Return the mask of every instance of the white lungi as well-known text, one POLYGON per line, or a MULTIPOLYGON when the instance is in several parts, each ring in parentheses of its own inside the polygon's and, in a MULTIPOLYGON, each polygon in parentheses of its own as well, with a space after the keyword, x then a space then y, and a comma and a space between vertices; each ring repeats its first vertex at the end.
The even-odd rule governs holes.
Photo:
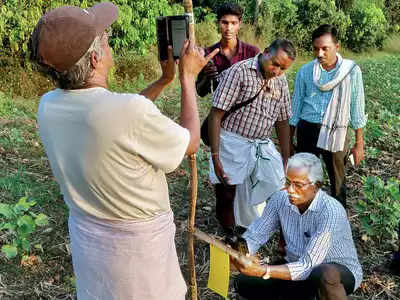
MULTIPOLYGON (((236 192, 234 202, 234 207, 235 223, 240 226, 247 227, 257 218, 261 215, 266 203, 265 201, 275 192, 279 190, 284 186, 285 178, 282 157, 271 140, 249 139, 225 130, 221 128, 220 133, 219 157, 225 172, 230 179, 229 183, 236 186, 236 192)), ((210 180, 212 184, 220 183, 215 173, 211 155, 210 157, 210 180)))
POLYGON ((114 221, 102 220, 85 215, 71 213, 69 219, 69 227, 74 271, 76 278, 77 300, 178 300, 184 300, 187 288, 180 269, 174 241, 175 231, 175 225, 173 221, 173 211, 146 221, 114 221))

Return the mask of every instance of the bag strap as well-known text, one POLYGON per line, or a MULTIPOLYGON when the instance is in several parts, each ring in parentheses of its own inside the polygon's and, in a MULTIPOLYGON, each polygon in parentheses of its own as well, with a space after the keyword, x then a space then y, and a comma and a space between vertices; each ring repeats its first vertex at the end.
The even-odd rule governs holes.
POLYGON ((225 113, 221 120, 221 123, 231 114, 241 108, 249 104, 255 100, 267 84, 267 80, 260 89, 254 96, 247 100, 238 104, 234 105, 230 110, 225 113))

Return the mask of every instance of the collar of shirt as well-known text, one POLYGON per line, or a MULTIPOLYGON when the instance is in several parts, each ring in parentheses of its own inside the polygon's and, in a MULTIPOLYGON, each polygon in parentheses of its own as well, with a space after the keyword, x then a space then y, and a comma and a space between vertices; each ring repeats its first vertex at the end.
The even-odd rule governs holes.
MULTIPOLYGON (((223 54, 221 46, 221 42, 220 41, 206 49, 206 53, 205 54, 207 55, 217 48, 221 50, 215 55, 218 56, 222 56, 226 57, 223 54)), ((242 54, 244 50, 244 46, 242 41, 237 38, 238 51, 236 53, 234 57, 238 56, 242 54)))
POLYGON ((321 70, 321 71, 325 72, 329 74, 336 73, 336 72, 338 69, 341 63, 339 63, 339 58, 337 58, 337 60, 335 68, 331 69, 333 70, 327 71, 323 68, 321 64, 319 65, 321 70))
POLYGON ((261 53, 258 54, 254 57, 253 58, 251 63, 250 66, 251 69, 255 69, 257 72, 257 73, 261 78, 262 76, 262 75, 260 71, 259 66, 258 59, 259 61, 259 56, 263 54, 261 53))
MULTIPOLYGON (((322 210, 323 199, 323 191, 320 189, 319 189, 315 196, 310 205, 304 213, 304 215, 308 211, 318 212, 318 211, 322 210)), ((299 213, 298 207, 290 203, 289 198, 286 191, 286 196, 285 205, 288 206, 294 211, 298 213, 299 213)))
POLYGON ((220 51, 214 56, 213 61, 219 73, 220 73, 232 66, 234 64, 242 60, 247 59, 247 57, 245 57, 245 44, 238 39, 237 38, 238 46, 238 50, 235 54, 231 59, 229 59, 223 54, 221 46, 221 42, 218 42, 215 44, 206 49, 205 54, 207 55, 216 49, 220 49, 220 51))

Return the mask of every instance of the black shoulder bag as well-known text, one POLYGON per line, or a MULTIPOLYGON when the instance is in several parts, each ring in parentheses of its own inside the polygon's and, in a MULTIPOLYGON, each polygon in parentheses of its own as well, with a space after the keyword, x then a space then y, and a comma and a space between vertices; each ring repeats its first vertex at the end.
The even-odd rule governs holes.
MULTIPOLYGON (((264 83, 260 90, 251 98, 250 99, 235 105, 228 111, 224 114, 221 120, 221 123, 231 114, 241 108, 249 104, 255 100, 263 89, 267 83, 268 82, 264 83)), ((202 140, 205 145, 209 146, 210 144, 208 132, 208 122, 210 114, 210 111, 209 113, 202 123, 200 131, 200 135, 202 140)))

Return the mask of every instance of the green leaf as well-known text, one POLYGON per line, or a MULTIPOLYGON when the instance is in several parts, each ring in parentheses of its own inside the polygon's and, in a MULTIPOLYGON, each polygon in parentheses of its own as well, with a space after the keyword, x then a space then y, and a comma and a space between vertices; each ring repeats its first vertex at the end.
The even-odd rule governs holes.
POLYGON ((2 230, 7 229, 11 231, 15 231, 16 225, 8 222, 9 223, 5 223, 1 225, 3 226, 0 226, 0 230, 2 230))
POLYGON ((376 214, 371 214, 370 216, 370 220, 371 219, 373 223, 377 223, 378 221, 378 216, 374 215, 376 214))
POLYGON ((35 224, 38 226, 44 226, 48 225, 49 221, 48 223, 48 216, 44 215, 46 214, 40 213, 35 219, 35 224))
POLYGON ((12 218, 13 214, 12 210, 10 205, 2 203, 0 203, 0 215, 2 215, 9 219, 12 218))
POLYGON ((27 196, 20 198, 17 204, 15 205, 14 210, 15 213, 19 214, 22 212, 26 212, 31 207, 37 204, 36 203, 35 201, 28 201, 27 202, 28 198, 27 196))
POLYGON ((26 215, 19 217, 17 221, 18 228, 18 232, 21 234, 26 235, 31 233, 34 232, 34 231, 36 227, 35 223, 32 217, 27 215, 26 215))
POLYGON ((25 239, 23 239, 19 242, 21 242, 21 246, 27 253, 30 249, 30 244, 29 240, 25 239))
POLYGON ((18 253, 18 251, 16 247, 11 245, 3 245, 1 250, 6 256, 9 259, 16 257, 18 253))

